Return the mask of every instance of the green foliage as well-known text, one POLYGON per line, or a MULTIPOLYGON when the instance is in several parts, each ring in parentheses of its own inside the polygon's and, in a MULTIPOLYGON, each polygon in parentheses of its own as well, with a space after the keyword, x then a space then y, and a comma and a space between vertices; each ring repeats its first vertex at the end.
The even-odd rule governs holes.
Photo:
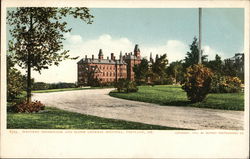
POLYGON ((90 78, 88 81, 88 85, 90 86, 97 87, 102 86, 102 85, 99 79, 97 78, 90 78))
POLYGON ((47 83, 43 82, 35 82, 32 87, 32 90, 44 90, 49 89, 49 85, 47 83))
POLYGON ((222 61, 220 56, 216 54, 215 59, 216 60, 211 60, 207 62, 205 66, 211 69, 216 74, 221 74, 223 73, 223 69, 224 65, 223 66, 223 61, 222 61))
POLYGON ((135 74, 135 79, 136 83, 140 85, 142 84, 146 84, 148 82, 149 72, 149 67, 148 60, 146 59, 142 59, 140 64, 134 66, 133 70, 135 74))
POLYGON ((165 54, 160 57, 155 59, 155 62, 153 62, 150 68, 149 75, 151 82, 151 83, 156 84, 164 84, 164 80, 165 81, 167 77, 166 70, 168 62, 167 57, 167 55, 165 54))
POLYGON ((125 79, 118 79, 118 81, 114 84, 116 85, 114 85, 118 92, 121 92, 125 89, 126 85, 125 87, 127 80, 125 79))
POLYGON ((163 106, 178 106, 206 108, 218 109, 231 110, 244 110, 244 93, 217 93, 213 94, 213 93, 208 94, 208 95, 205 101, 201 102, 195 103, 190 102, 187 98, 186 92, 181 89, 181 86, 177 85, 158 85, 154 86, 139 86, 139 88, 138 92, 134 93, 117 93, 116 91, 110 92, 110 96, 130 100, 146 102, 151 103, 159 104, 163 106))
POLYGON ((9 55, 7 55, 7 100, 9 101, 13 101, 17 96, 21 94, 24 89, 25 83, 25 76, 22 75, 20 71, 15 68, 14 67, 14 63, 11 56, 9 55))
MULTIPOLYGON (((170 63, 170 65, 168 66, 166 71, 169 78, 169 81, 173 81, 171 82, 177 84, 177 83, 181 83, 181 82, 183 79, 184 78, 183 65, 182 61, 180 60, 181 61, 177 61, 170 63)), ((171 84, 170 82, 169 84, 171 84)))
POLYGON ((180 128, 168 127, 162 126, 145 124, 136 122, 132 122, 120 120, 103 118, 90 115, 88 115, 72 112, 67 111, 49 107, 46 107, 45 110, 41 112, 28 114, 29 113, 7 113, 7 128, 10 129, 82 129, 80 130, 87 129, 111 129, 118 130, 127 129, 132 130, 130 129, 143 130, 183 130, 180 128))
POLYGON ((21 68, 27 68, 27 57, 29 56, 31 63, 31 67, 35 70, 40 72, 42 69, 46 69, 53 64, 58 65, 60 61, 69 58, 68 51, 63 51, 59 53, 63 48, 63 44, 62 43, 64 39, 63 33, 70 32, 72 28, 67 28, 67 22, 62 19, 68 15, 71 15, 75 18, 79 18, 84 21, 90 24, 92 21, 93 16, 89 12, 89 8, 67 8, 35 7, 20 7, 22 8, 17 8, 13 11, 8 11, 7 20, 8 24, 11 26, 9 31, 13 39, 9 43, 9 48, 10 52, 13 52, 14 58, 21 68))
POLYGON ((76 86, 76 84, 74 83, 58 82, 60 83, 56 83, 46 84, 48 85, 48 89, 54 89, 69 88, 75 88, 76 86))
MULTIPOLYGON (((199 51, 198 46, 198 41, 196 37, 194 37, 194 39, 191 45, 190 46, 190 52, 187 52, 186 56, 187 55, 184 60, 184 68, 187 68, 195 64, 198 64, 199 51)), ((202 55, 202 59, 201 57, 202 62, 206 61, 207 57, 207 55, 202 55)))
POLYGON ((127 92, 125 93, 133 92, 137 92, 138 90, 137 86, 136 86, 135 82, 125 79, 120 79, 116 82, 118 83, 115 83, 115 88, 116 88, 118 92, 127 92))
POLYGON ((241 92, 241 83, 242 83, 240 79, 238 77, 224 76, 219 76, 217 75, 213 77, 212 81, 212 85, 211 92, 214 93, 237 93, 241 92))
POLYGON ((11 39, 8 44, 8 48, 16 62, 21 68, 27 69, 27 101, 30 102, 31 100, 31 69, 39 72, 43 69, 48 69, 49 66, 53 65, 58 65, 62 60, 69 59, 76 59, 79 57, 71 57, 68 54, 69 50, 63 50, 64 33, 70 32, 72 28, 67 28, 67 23, 64 18, 69 15, 73 16, 75 18, 79 18, 91 25, 93 16, 89 13, 89 9, 84 7, 80 8, 70 8, 34 7, 21 7, 7 12, 7 23, 10 27, 9 32, 11 36, 11 39))
POLYGON ((210 69, 200 64, 196 65, 194 65, 188 68, 187 69, 183 83, 182 89, 185 91, 186 91, 188 99, 192 102, 194 103, 197 102, 201 102, 205 99, 211 88, 212 76, 213 74, 210 69))
POLYGON ((64 82, 52 83, 38 82, 34 82, 36 83, 32 84, 32 90, 40 90, 55 89, 70 88, 75 88, 76 86, 76 84, 74 83, 68 83, 64 82))
POLYGON ((28 113, 39 112, 40 110, 44 110, 45 107, 46 106, 39 101, 36 101, 28 103, 26 102, 28 101, 23 101, 23 102, 15 104, 13 107, 13 111, 17 113, 28 113))
POLYGON ((239 64, 236 63, 238 62, 235 63, 231 61, 226 61, 224 67, 223 65, 223 70, 222 75, 226 76, 237 77, 243 82, 244 82, 244 72, 239 70, 239 64))

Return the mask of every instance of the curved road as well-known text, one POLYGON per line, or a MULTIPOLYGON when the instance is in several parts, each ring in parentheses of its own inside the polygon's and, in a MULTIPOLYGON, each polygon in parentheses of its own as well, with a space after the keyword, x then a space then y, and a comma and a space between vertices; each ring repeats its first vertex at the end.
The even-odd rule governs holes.
POLYGON ((155 104, 133 101, 115 98, 108 95, 108 93, 113 89, 91 89, 87 90, 67 91, 63 92, 43 93, 34 93, 32 98, 35 100, 39 100, 46 105, 70 111, 102 117, 145 123, 149 124, 158 125, 181 128, 196 129, 224 129, 239 130, 243 129, 244 111, 233 111, 223 110, 209 109, 188 107, 172 106, 162 106, 155 104))

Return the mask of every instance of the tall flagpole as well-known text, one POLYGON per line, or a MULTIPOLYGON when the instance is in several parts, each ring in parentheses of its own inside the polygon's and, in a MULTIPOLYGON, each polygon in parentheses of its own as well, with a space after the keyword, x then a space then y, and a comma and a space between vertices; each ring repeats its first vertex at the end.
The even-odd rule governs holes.
POLYGON ((201 23, 202 17, 201 19, 202 15, 202 8, 199 8, 199 47, 198 45, 199 49, 198 47, 199 51, 199 58, 198 56, 199 60, 198 58, 198 64, 201 64, 202 63, 201 56, 202 58, 201 45, 201 31, 202 33, 201 28, 201 23))

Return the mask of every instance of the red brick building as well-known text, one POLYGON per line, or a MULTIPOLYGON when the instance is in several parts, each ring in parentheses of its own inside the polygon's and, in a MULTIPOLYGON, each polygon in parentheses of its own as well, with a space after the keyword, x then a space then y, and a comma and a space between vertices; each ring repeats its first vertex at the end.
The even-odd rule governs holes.
POLYGON ((132 80, 134 80, 134 74, 133 69, 134 65, 139 64, 140 64, 141 61, 140 50, 137 44, 135 46, 134 53, 127 53, 123 56, 121 52, 120 55, 119 60, 115 58, 114 53, 111 53, 111 58, 107 57, 107 59, 104 59, 102 49, 99 50, 98 58, 94 58, 93 54, 91 59, 86 56, 77 63, 78 78, 78 85, 91 85, 90 83, 94 81, 98 81, 102 83, 107 83, 114 82, 121 78, 132 80))

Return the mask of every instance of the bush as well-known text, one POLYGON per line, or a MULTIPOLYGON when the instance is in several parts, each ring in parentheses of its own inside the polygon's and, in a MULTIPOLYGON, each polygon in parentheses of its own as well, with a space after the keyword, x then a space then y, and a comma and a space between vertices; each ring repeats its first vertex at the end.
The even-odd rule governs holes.
POLYGON ((58 82, 60 83, 56 83, 48 84, 48 89, 54 89, 69 88, 76 88, 76 84, 74 83, 58 82))
POLYGON ((117 83, 115 83, 115 88, 117 88, 117 91, 120 92, 128 92, 126 93, 133 92, 137 92, 138 90, 138 89, 135 82, 129 80, 123 79, 119 79, 117 83))
POLYGON ((129 81, 128 83, 127 81, 126 87, 126 91, 127 93, 132 92, 137 92, 138 90, 138 89, 135 82, 131 81, 129 81))
POLYGON ((14 68, 10 68, 12 69, 8 69, 7 74, 7 101, 12 101, 16 99, 18 95, 21 95, 23 90, 24 90, 24 84, 25 78, 21 73, 21 72, 14 68))
POLYGON ((43 82, 35 82, 32 87, 32 90, 44 90, 49 89, 49 84, 47 84, 43 82))
POLYGON ((221 76, 217 75, 213 77, 212 82, 212 87, 210 92, 213 93, 237 93, 241 91, 241 84, 242 84, 241 80, 237 77, 225 76, 221 76))
POLYGON ((41 101, 36 101, 28 103, 25 101, 23 101, 23 102, 15 104, 13 107, 13 111, 17 113, 25 113, 40 112, 38 111, 43 110, 45 109, 45 105, 40 102, 41 101))
POLYGON ((188 99, 192 102, 200 102, 204 100, 209 92, 211 88, 212 76, 213 74, 209 68, 205 67, 201 64, 197 64, 199 65, 194 65, 187 68, 187 71, 184 77, 184 79, 182 89, 186 91, 188 99))

